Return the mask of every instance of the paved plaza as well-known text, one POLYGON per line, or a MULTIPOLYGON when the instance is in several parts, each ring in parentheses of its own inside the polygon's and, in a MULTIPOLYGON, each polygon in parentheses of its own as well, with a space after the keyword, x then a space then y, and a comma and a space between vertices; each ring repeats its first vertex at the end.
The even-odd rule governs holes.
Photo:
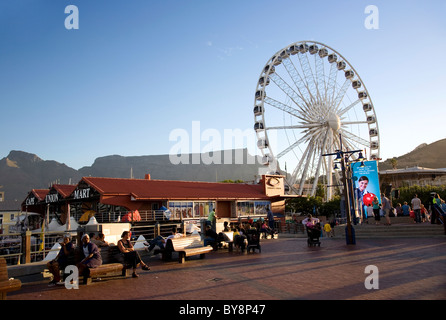
POLYGON ((67 290, 64 286, 48 287, 47 280, 23 284, 21 291, 8 293, 8 300, 116 300, 175 300, 196 302, 202 300, 229 301, 303 300, 446 300, 446 237, 422 238, 358 239, 356 245, 347 245, 344 239, 321 238, 322 243, 320 247, 308 247, 306 238, 282 238, 271 240, 261 240, 262 251, 250 254, 221 250, 207 254, 205 259, 190 257, 185 264, 179 264, 176 260, 169 262, 161 261, 158 256, 147 256, 143 259, 150 264, 151 271, 139 271, 140 278, 127 278, 103 279, 88 286, 80 285, 78 289, 67 290), (365 270, 368 266, 372 266, 372 271, 365 270))

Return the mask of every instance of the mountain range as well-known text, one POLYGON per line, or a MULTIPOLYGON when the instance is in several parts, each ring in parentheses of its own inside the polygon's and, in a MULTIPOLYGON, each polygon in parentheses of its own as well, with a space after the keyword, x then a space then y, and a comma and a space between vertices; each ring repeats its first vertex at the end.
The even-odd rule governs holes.
MULTIPOLYGON (((36 155, 21 151, 11 151, 8 156, 0 160, 0 194, 4 194, 0 203, 0 210, 18 210, 23 200, 32 189, 43 189, 48 188, 53 184, 77 184, 83 176, 126 178, 144 178, 145 174, 150 174, 152 179, 172 180, 205 181, 211 182, 229 180, 255 181, 259 173, 259 169, 263 168, 257 156, 251 156, 245 148, 236 150, 229 150, 207 154, 195 154, 183 155, 183 163, 173 164, 168 155, 128 156, 113 155, 97 158, 91 166, 81 168, 77 170, 53 160, 43 160, 36 155), (206 164, 196 159, 206 159, 206 157, 220 158, 222 162, 230 164, 206 164)), ((412 151, 402 156, 394 158, 393 165, 391 159, 379 162, 379 171, 392 169, 394 164, 398 168, 412 167, 417 166, 431 168, 446 168, 446 138, 430 144, 424 144, 419 146, 412 151)))
MULTIPOLYGON (((442 139, 430 144, 422 144, 416 148, 412 151, 399 157, 395 157, 396 162, 396 166, 398 169, 402 169, 416 166, 435 169, 442 168, 446 168, 446 139, 442 139)), ((380 171, 392 169, 393 168, 391 159, 388 159, 379 163, 379 169, 380 171)))
POLYGON ((255 181, 259 173, 259 168, 263 168, 257 156, 251 156, 245 148, 236 150, 228 150, 202 154, 189 154, 181 156, 182 162, 174 165, 168 155, 128 156, 113 155, 97 158, 91 166, 81 168, 77 170, 53 160, 43 160, 36 155, 20 151, 11 151, 8 156, 0 160, 0 190, 4 195, 4 201, 0 202, 0 210, 18 210, 23 201, 32 189, 47 189, 53 184, 77 184, 83 176, 122 178, 143 178, 149 173, 152 179, 168 180, 203 181, 211 182, 229 180, 255 181))

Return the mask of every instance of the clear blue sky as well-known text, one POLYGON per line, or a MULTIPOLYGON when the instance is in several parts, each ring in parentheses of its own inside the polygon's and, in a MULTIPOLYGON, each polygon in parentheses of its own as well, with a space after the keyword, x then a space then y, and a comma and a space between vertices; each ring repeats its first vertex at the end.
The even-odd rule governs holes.
POLYGON ((409 0, 376 1, 350 0, 325 1, 271 0, 218 1, 214 0, 93 0, 0 0, 0 158, 6 157, 11 150, 20 150, 36 154, 43 159, 59 161, 77 169, 92 164, 95 158, 113 154, 129 156, 159 154, 167 154, 175 143, 169 140, 170 132, 179 128, 191 132, 192 121, 200 121, 201 130, 215 129, 223 134, 224 129, 253 129, 253 99, 258 78, 267 60, 278 50, 297 41, 312 40, 324 43, 341 53, 359 73, 373 99, 378 119, 381 138, 381 157, 385 159, 402 155, 423 143, 430 143, 445 138, 446 100, 444 89, 446 82, 446 21, 446 2, 442 0, 413 1, 409 0), (379 30, 369 30, 364 27, 365 9, 371 3, 379 8, 379 30), (65 7, 72 4, 79 8, 79 30, 65 29, 65 7))

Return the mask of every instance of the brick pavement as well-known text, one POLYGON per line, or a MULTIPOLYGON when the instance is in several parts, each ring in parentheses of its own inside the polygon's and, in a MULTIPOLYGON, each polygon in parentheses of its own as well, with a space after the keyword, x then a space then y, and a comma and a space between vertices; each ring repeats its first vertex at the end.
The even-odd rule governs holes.
POLYGON ((190 301, 213 300, 313 300, 446 300, 446 237, 444 238, 388 239, 358 239, 356 246, 346 246, 345 240, 321 238, 322 243, 321 247, 307 247, 306 238, 285 238, 262 241, 262 252, 253 254, 229 253, 225 250, 210 253, 203 260, 193 256, 182 265, 176 261, 164 262, 155 257, 145 257, 152 269, 151 271, 139 271, 140 277, 136 279, 130 278, 97 281, 88 286, 81 285, 78 290, 68 290, 63 286, 49 288, 45 281, 23 285, 20 291, 9 293, 8 300, 123 300, 186 300, 190 301), (379 289, 366 289, 364 283, 368 274, 364 269, 369 265, 375 265, 379 272, 379 289))

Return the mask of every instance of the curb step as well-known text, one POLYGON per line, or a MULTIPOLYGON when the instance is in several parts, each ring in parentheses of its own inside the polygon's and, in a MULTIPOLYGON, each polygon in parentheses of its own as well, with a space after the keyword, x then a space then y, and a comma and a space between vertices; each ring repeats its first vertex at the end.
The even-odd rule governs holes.
MULTIPOLYGON (((355 238, 400 238, 407 237, 405 238, 424 237, 446 237, 444 229, 442 225, 434 225, 425 223, 427 224, 408 224, 392 225, 388 226, 383 224, 379 225, 353 225, 355 232, 355 238)), ((335 238, 345 238, 345 229, 346 225, 335 226, 335 238)))

